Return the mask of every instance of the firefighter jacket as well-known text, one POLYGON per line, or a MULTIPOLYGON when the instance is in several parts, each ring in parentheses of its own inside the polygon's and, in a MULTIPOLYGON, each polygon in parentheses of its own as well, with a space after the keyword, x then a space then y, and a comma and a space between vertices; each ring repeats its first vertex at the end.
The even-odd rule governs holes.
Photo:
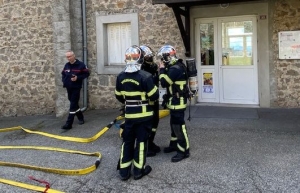
POLYGON ((159 92, 157 86, 153 82, 151 74, 143 70, 139 70, 139 71, 131 73, 122 72, 117 76, 115 92, 116 99, 125 105, 125 118, 130 119, 140 119, 141 121, 148 120, 152 119, 153 112, 152 108, 148 103, 158 100, 159 96, 159 92))
POLYGON ((63 87, 70 88, 81 88, 82 86, 82 81, 90 75, 89 71, 84 63, 76 59, 75 63, 71 64, 70 62, 66 63, 62 72, 61 71, 62 77, 63 87), (72 81, 71 79, 73 75, 75 75, 77 76, 77 80, 76 81, 72 81))
POLYGON ((166 68, 160 68, 160 73, 159 77, 162 88, 166 88, 166 96, 167 100, 166 105, 168 109, 173 110, 185 110, 187 105, 187 98, 186 93, 188 92, 187 83, 187 75, 185 70, 182 65, 184 65, 182 59, 178 59, 175 64, 171 65, 166 68))

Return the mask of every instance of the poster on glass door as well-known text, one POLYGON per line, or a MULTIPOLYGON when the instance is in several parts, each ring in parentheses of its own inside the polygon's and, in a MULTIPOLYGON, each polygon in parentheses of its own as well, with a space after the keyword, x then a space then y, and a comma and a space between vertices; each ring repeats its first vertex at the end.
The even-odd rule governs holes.
POLYGON ((203 93, 214 93, 213 84, 213 73, 203 73, 203 93))

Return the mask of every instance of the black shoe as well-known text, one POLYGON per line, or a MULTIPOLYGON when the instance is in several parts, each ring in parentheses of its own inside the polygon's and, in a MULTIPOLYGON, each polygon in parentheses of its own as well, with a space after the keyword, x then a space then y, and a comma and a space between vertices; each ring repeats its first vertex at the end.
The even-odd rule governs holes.
POLYGON ((147 157, 152 157, 156 155, 157 152, 158 154, 161 150, 160 147, 153 143, 151 143, 148 148, 147 157))
POLYGON ((170 146, 165 148, 164 147, 164 151, 163 149, 164 153, 170 153, 178 150, 177 149, 177 148, 170 146))
POLYGON ((171 162, 178 162, 184 159, 189 157, 189 153, 180 153, 178 152, 173 158, 172 156, 171 162))
POLYGON ((157 153, 159 153, 161 151, 160 147, 155 144, 156 143, 152 143, 149 145, 149 149, 148 147, 149 151, 151 151, 157 153))
POLYGON ((120 175, 120 179, 123 181, 124 181, 128 180, 131 176, 131 174, 129 172, 128 175, 124 176, 120 175))
POLYGON ((80 125, 84 124, 84 120, 79 120, 78 124, 80 125))
POLYGON ((148 157, 154 157, 156 154, 156 152, 149 150, 148 149, 147 156, 148 157))
POLYGON ((130 166, 126 168, 122 168, 121 170, 120 166, 120 160, 118 161, 117 170, 119 170, 120 179, 123 181, 124 181, 128 180, 131 176, 131 164, 130 166))
POLYGON ((142 178, 144 176, 149 174, 152 170, 152 168, 148 165, 146 166, 145 167, 145 168, 141 170, 139 169, 138 171, 134 171, 134 180, 138 180, 142 178))
POLYGON ((72 128, 72 125, 66 124, 62 126, 61 129, 66 130, 68 130, 72 128))

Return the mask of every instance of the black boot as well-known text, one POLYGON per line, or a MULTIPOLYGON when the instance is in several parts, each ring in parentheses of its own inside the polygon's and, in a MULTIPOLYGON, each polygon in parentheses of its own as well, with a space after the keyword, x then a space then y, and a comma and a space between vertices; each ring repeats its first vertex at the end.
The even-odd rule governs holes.
POLYGON ((134 168, 134 180, 138 180, 142 178, 144 176, 149 174, 152 170, 152 168, 148 165, 143 168, 145 169, 142 169, 134 168))
POLYGON ((155 144, 156 143, 150 142, 149 143, 147 155, 147 157, 152 157, 156 155, 157 152, 158 154, 161 150, 160 147, 155 144))
POLYGON ((120 168, 119 170, 120 178, 123 182, 124 181, 128 180, 131 176, 131 166, 126 168, 120 168))
POLYGON ((72 128, 72 125, 74 120, 75 114, 71 114, 69 113, 66 123, 66 124, 61 127, 61 129, 68 130, 72 128))
POLYGON ((81 110, 80 109, 77 113, 76 111, 76 115, 77 117, 79 122, 77 123, 80 125, 84 124, 84 118, 83 114, 81 110))
POLYGON ((177 141, 170 141, 170 143, 168 147, 165 147, 163 151, 165 152, 163 153, 170 153, 176 151, 177 151, 177 141))
POLYGON ((176 155, 173 157, 172 156, 171 162, 178 162, 184 159, 189 157, 190 153, 189 155, 189 152, 184 152, 186 153, 180 152, 178 151, 176 155))
POLYGON ((157 146, 154 142, 151 147, 151 148, 154 152, 159 153, 161 150, 159 146, 157 146))
POLYGON ((66 130, 68 130, 72 128, 72 125, 70 125, 66 123, 66 124, 61 127, 61 129, 66 130))

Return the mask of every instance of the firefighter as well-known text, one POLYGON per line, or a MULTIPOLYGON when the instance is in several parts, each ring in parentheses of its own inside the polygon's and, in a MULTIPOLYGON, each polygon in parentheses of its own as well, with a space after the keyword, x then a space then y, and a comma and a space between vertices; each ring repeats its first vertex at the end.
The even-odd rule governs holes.
POLYGON ((166 45, 161 47, 157 54, 157 55, 161 60, 159 64, 160 72, 159 78, 161 86, 166 89, 166 94, 163 98, 165 102, 163 102, 170 111, 170 116, 171 138, 170 142, 168 147, 164 148, 164 153, 169 153, 177 150, 177 154, 170 160, 173 162, 178 162, 190 156, 189 149, 189 142, 186 125, 184 120, 185 114, 184 114, 187 104, 188 96, 186 95, 190 92, 188 90, 187 79, 187 75, 185 65, 181 59, 177 59, 176 54, 176 50, 171 45, 166 45))
MULTIPOLYGON (((154 55, 155 55, 153 51, 149 46, 144 45, 140 46, 140 47, 144 53, 144 61, 141 67, 142 70, 149 72, 152 76, 154 84, 158 87, 159 87, 159 83, 158 66, 154 61, 154 55)), ((155 144, 154 141, 155 136, 159 121, 159 100, 155 100, 153 104, 149 104, 152 106, 153 110, 152 128, 148 141, 148 146, 147 157, 151 157, 154 156, 161 151, 160 147, 155 144)))
POLYGON ((68 97, 69 102, 70 100, 69 114, 66 123, 61 128, 65 130, 68 130, 72 128, 72 125, 74 120, 75 114, 77 117, 80 125, 84 124, 84 117, 82 112, 79 106, 80 92, 80 91, 82 87, 82 82, 84 79, 89 77, 90 73, 85 64, 77 59, 73 51, 72 52, 71 50, 66 52, 66 57, 68 61, 65 65, 62 72, 61 71, 62 77, 63 87, 65 87, 67 91, 68 97))
POLYGON ((131 175, 131 168, 133 164, 133 171, 134 179, 137 180, 150 173, 152 169, 149 165, 145 166, 146 160, 146 154, 148 137, 151 131, 153 111, 149 103, 156 101, 159 97, 158 87, 153 82, 152 75, 149 73, 140 69, 144 59, 143 52, 139 47, 134 45, 128 48, 125 52, 125 56, 126 68, 117 76, 115 92, 116 99, 125 105, 125 121, 124 128, 122 135, 123 142, 122 142, 120 159, 118 163, 118 168, 121 180, 128 180, 131 175))

